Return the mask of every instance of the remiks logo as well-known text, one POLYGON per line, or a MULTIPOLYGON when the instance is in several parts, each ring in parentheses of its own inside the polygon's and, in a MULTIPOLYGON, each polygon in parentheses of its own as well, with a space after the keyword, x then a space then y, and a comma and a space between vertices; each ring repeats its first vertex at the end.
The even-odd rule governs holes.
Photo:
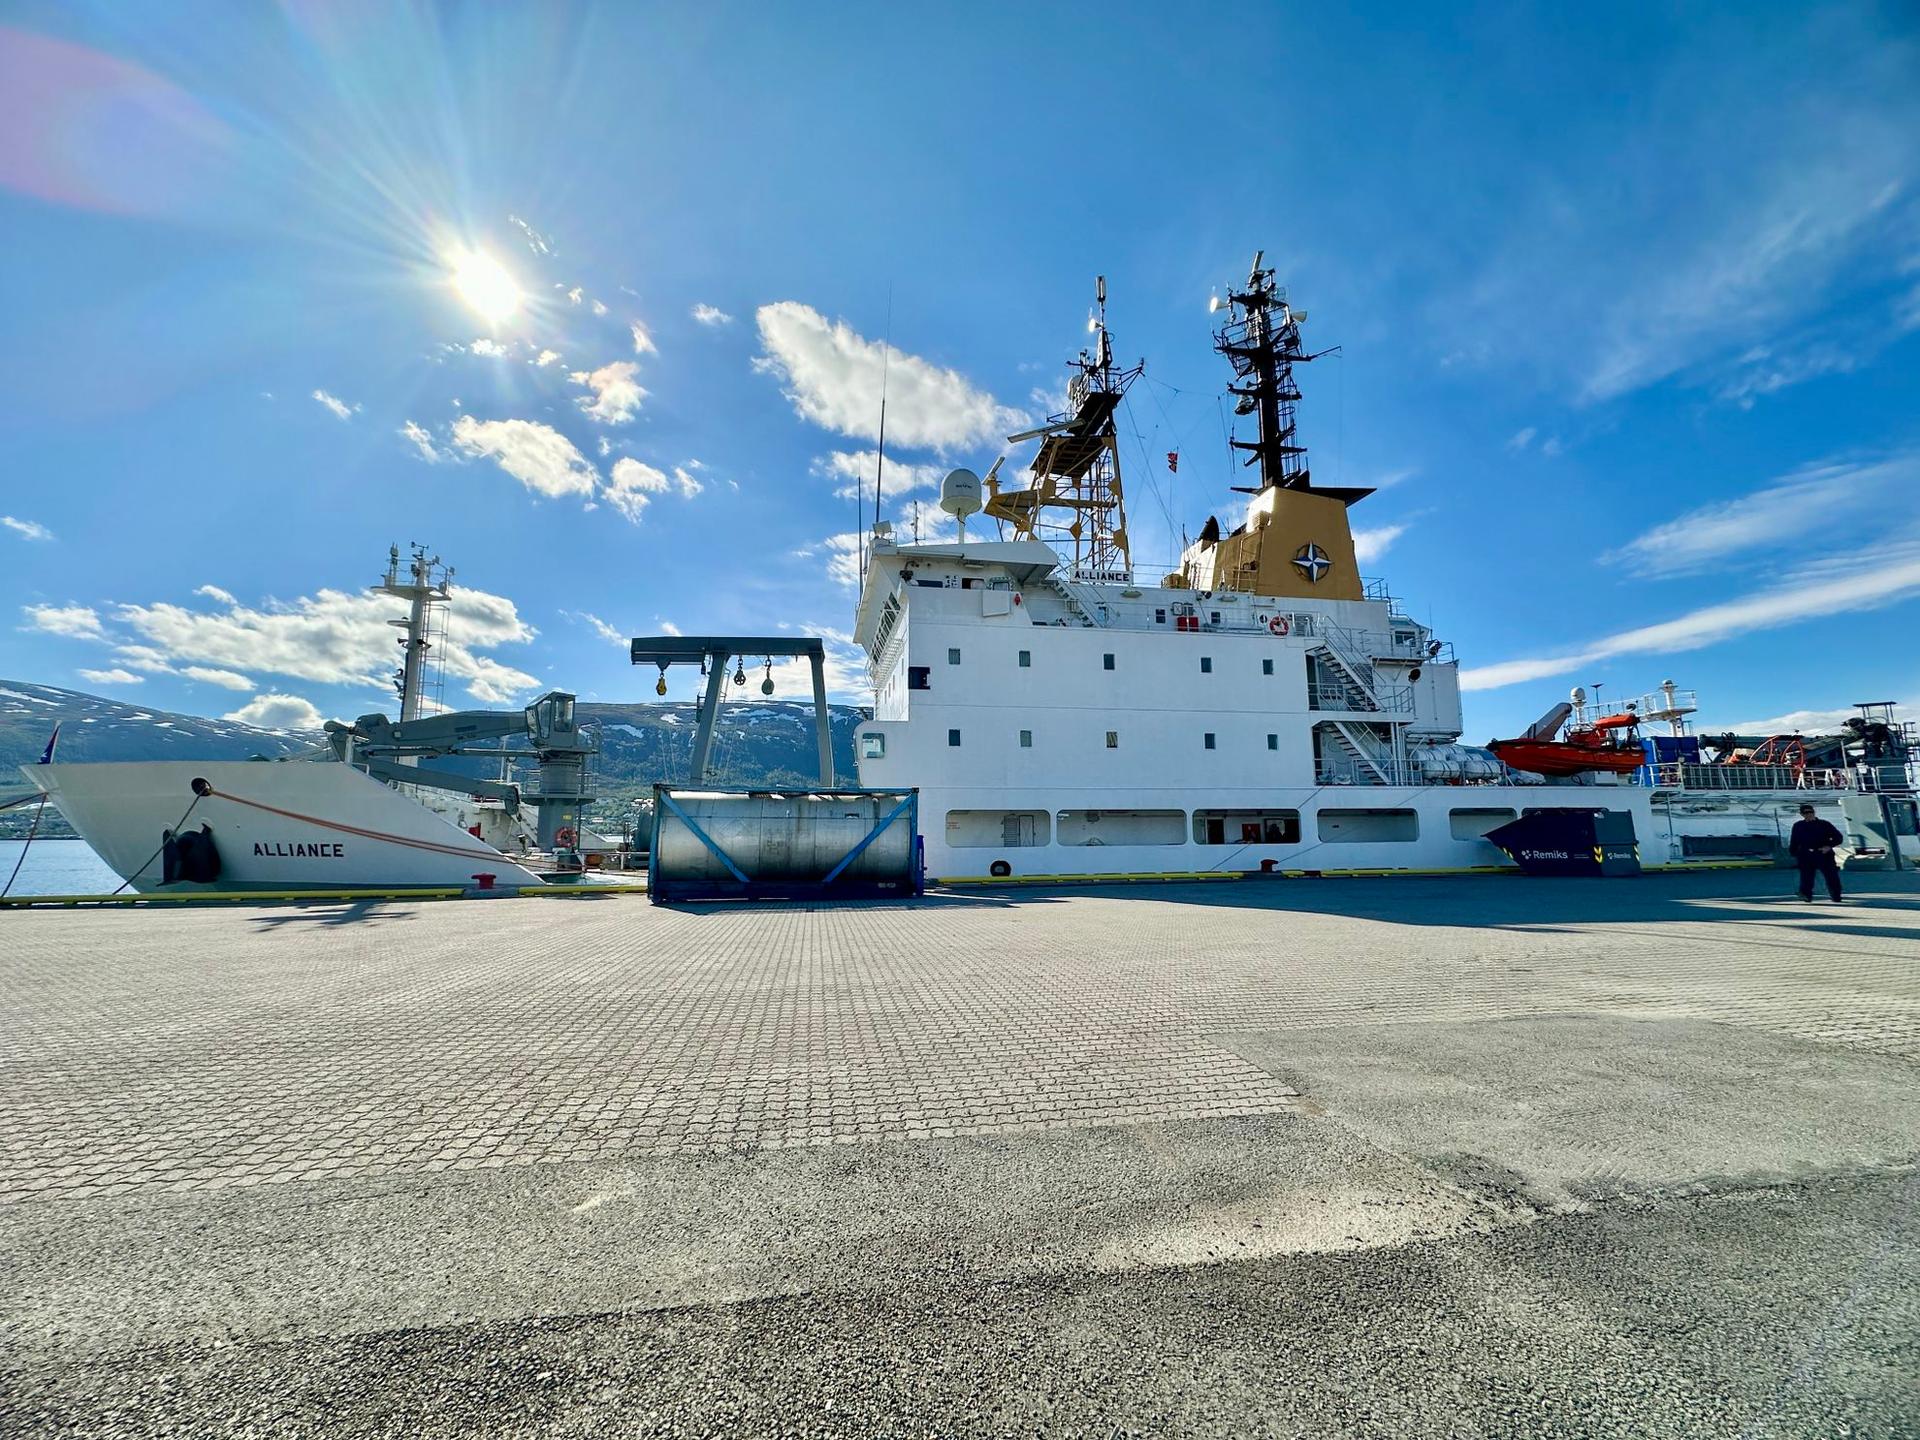
POLYGON ((1316 544, 1310 542, 1299 549, 1292 561, 1310 582, 1317 584, 1332 566, 1331 558, 1316 544))

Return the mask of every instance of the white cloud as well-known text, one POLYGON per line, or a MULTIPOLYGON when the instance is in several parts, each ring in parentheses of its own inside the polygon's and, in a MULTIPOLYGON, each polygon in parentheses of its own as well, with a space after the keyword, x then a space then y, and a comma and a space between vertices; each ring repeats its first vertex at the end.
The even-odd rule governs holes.
POLYGON ((453 440, 470 456, 491 458, 505 471, 531 490, 552 498, 575 494, 591 497, 599 474, 566 437, 545 424, 526 420, 480 421, 469 415, 461 415, 453 427, 453 440))
POLYGON ((629 647, 630 638, 600 617, 590 612, 572 612, 562 610, 561 614, 584 625, 600 638, 625 650, 629 647))
POLYGON ((1838 614, 1882 608, 1920 593, 1920 555, 1908 549, 1878 564, 1812 581, 1797 575, 1772 588, 1686 613, 1674 619, 1619 632, 1560 655, 1507 661, 1461 671, 1462 690, 1491 689, 1565 673, 1601 659, 1630 654, 1669 654, 1702 648, 1729 638, 1800 623, 1829 622, 1838 614))
POLYGON ((424 427, 409 419, 397 433, 412 444, 422 459, 430 463, 438 463, 444 456, 434 443, 431 433, 424 427))
POLYGON ((566 291, 565 296, 569 303, 576 306, 582 303, 583 291, 581 287, 577 286, 566 291))
POLYGON ((630 457, 622 457, 614 462, 603 491, 604 497, 630 521, 638 523, 653 494, 664 493, 671 483, 662 471, 630 457))
POLYGON ((676 466, 673 471, 673 479, 682 497, 690 499, 700 494, 704 488, 701 482, 684 467, 676 466))
POLYGON ((558 352, 551 349, 542 349, 532 363, 537 367, 544 368, 559 363, 562 358, 558 352))
POLYGON ((48 542, 55 538, 53 532, 45 526, 33 521, 20 519, 10 515, 0 515, 0 525, 17 533, 29 541, 48 542))
POLYGON ((1357 564, 1366 565, 1380 559, 1406 529, 1405 524, 1391 524, 1352 532, 1357 564))
POLYGON ((719 327, 733 323, 734 317, 715 306, 703 303, 696 303, 691 310, 691 316, 699 324, 710 327, 719 327))
MULTIPOLYGON (((872 496, 876 476, 877 450, 870 449, 859 451, 834 451, 813 461, 814 473, 839 481, 834 491, 835 498, 848 499, 860 492, 872 496)), ((906 495, 919 490, 937 490, 951 467, 940 464, 905 462, 890 457, 885 465, 883 493, 888 496, 906 495)))
POLYGON ((225 720, 276 731, 317 729, 324 723, 321 714, 310 702, 299 696, 279 693, 264 693, 256 696, 244 706, 223 716, 225 720))
POLYGON ((639 321, 630 322, 630 332, 635 354, 644 355, 656 352, 656 347, 647 328, 639 321))
POLYGON ((349 420, 354 412, 359 407, 350 405, 322 389, 314 389, 311 397, 342 421, 349 420))
POLYGON ((506 358, 510 352, 508 347, 486 337, 481 337, 474 340, 469 347, 472 353, 489 358, 506 358))
POLYGON ((120 668, 103 670, 82 668, 77 673, 89 683, 100 685, 126 685, 144 683, 144 677, 120 668))
POLYGON ((605 316, 608 312, 608 307, 602 302, 597 299, 590 301, 590 306, 592 313, 596 316, 605 316))
POLYGON ((1776 551, 1828 534, 1854 538, 1885 535, 1905 499, 1909 526, 1917 513, 1912 497, 1920 494, 1920 451, 1907 451, 1883 459, 1820 463, 1791 472, 1742 497, 1699 507, 1652 528, 1601 558, 1642 575, 1671 576, 1699 572, 1740 553, 1776 551))
POLYGON ((193 594, 214 600, 219 603, 230 606, 236 603, 236 597, 222 588, 211 584, 204 584, 195 589, 193 594))
POLYGON ((230 670, 197 666, 185 666, 179 673, 192 680, 232 690, 244 692, 255 688, 254 682, 246 676, 230 670))
POLYGON ((761 306, 756 315, 763 352, 754 367, 777 377, 798 415, 816 425, 848 436, 877 440, 883 368, 886 372, 889 438, 904 447, 948 451, 996 440, 1025 421, 1025 414, 1001 405, 959 373, 861 336, 843 321, 830 321, 813 308, 792 300, 761 306))
POLYGON ((1525 451, 1537 435, 1536 427, 1525 427, 1514 434, 1507 443, 1507 449, 1514 451, 1525 451))
POLYGON ((67 637, 92 640, 106 639, 98 613, 89 606, 57 606, 37 604, 22 607, 28 623, 24 628, 67 637))
POLYGON ((611 425, 625 423, 637 412, 647 392, 636 381, 637 365, 630 361, 614 361, 591 372, 575 371, 569 376, 574 382, 594 392, 592 397, 580 397, 576 402, 587 416, 598 423, 611 425))
MULTIPOLYGON (((1727 724, 1701 722, 1694 727, 1702 733, 1715 733, 1723 730, 1743 734, 1773 735, 1777 734, 1831 732, 1839 730, 1846 721, 1859 713, 1857 705, 1827 709, 1803 709, 1769 717, 1743 720, 1727 724)), ((1898 713, 1910 717, 1920 710, 1920 696, 1898 704, 1898 713)))
POLYGON ((550 240, 538 232, 524 219, 510 214, 508 218, 509 222, 522 230, 530 249, 536 254, 547 255, 553 253, 550 240))
MULTIPOLYGON (((115 656, 133 667, 158 671, 188 661, 223 670, 265 672, 320 683, 387 689, 396 603, 388 597, 323 589, 310 596, 257 608, 237 604, 217 611, 199 610, 169 603, 119 605, 114 617, 134 638, 116 649, 115 656)), ((465 682, 470 693, 483 703, 510 703, 539 683, 536 677, 505 665, 484 652, 533 639, 536 632, 521 619, 511 599, 463 586, 454 587, 448 631, 432 652, 451 680, 465 682)))
POLYGON ((844 532, 824 538, 816 548, 827 551, 827 577, 843 587, 857 590, 861 581, 860 566, 862 555, 862 537, 852 532, 844 532))
POLYGON ((657 620, 658 628, 662 634, 677 637, 683 634, 681 628, 672 622, 665 620, 657 620))

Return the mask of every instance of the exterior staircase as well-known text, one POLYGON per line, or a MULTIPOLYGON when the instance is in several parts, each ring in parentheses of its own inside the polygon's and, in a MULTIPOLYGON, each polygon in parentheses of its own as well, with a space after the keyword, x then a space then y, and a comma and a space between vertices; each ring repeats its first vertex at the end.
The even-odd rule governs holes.
POLYGON ((1390 746, 1365 725, 1345 721, 1322 721, 1315 729, 1321 740, 1320 780, 1336 778, 1341 770, 1350 770, 1361 783, 1388 785, 1396 783, 1397 766, 1390 746))

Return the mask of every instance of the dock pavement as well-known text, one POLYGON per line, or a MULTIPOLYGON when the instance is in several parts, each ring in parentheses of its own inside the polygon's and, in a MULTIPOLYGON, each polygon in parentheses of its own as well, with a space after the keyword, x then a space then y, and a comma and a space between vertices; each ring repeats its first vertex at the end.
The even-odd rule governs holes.
POLYGON ((1920 1426, 1920 885, 1912 873, 1853 874, 1846 905, 1800 904, 1784 872, 1729 871, 1623 880, 1329 879, 941 894, 902 904, 653 907, 642 896, 13 912, 0 915, 0 1434, 45 1435, 1917 1436, 1920 1426))

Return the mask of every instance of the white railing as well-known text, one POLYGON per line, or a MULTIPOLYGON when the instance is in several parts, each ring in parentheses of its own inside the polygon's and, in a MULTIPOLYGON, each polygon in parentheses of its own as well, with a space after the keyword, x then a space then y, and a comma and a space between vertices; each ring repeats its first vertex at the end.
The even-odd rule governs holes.
POLYGON ((1412 687, 1393 687, 1365 691, 1365 698, 1372 703, 1352 704, 1358 686, 1348 683, 1310 682, 1308 688, 1309 709, 1317 711, 1341 711, 1370 714, 1381 713, 1404 714, 1414 710, 1414 692, 1412 687))
POLYGON ((1903 772, 1897 764, 1875 765, 1870 763, 1848 768, 1808 768, 1796 770, 1793 766, 1759 766, 1746 764, 1712 765, 1684 763, 1665 763, 1653 768, 1655 785, 1665 788, 1718 792, 1783 790, 1838 791, 1905 794, 1915 789, 1913 774, 1903 772))

